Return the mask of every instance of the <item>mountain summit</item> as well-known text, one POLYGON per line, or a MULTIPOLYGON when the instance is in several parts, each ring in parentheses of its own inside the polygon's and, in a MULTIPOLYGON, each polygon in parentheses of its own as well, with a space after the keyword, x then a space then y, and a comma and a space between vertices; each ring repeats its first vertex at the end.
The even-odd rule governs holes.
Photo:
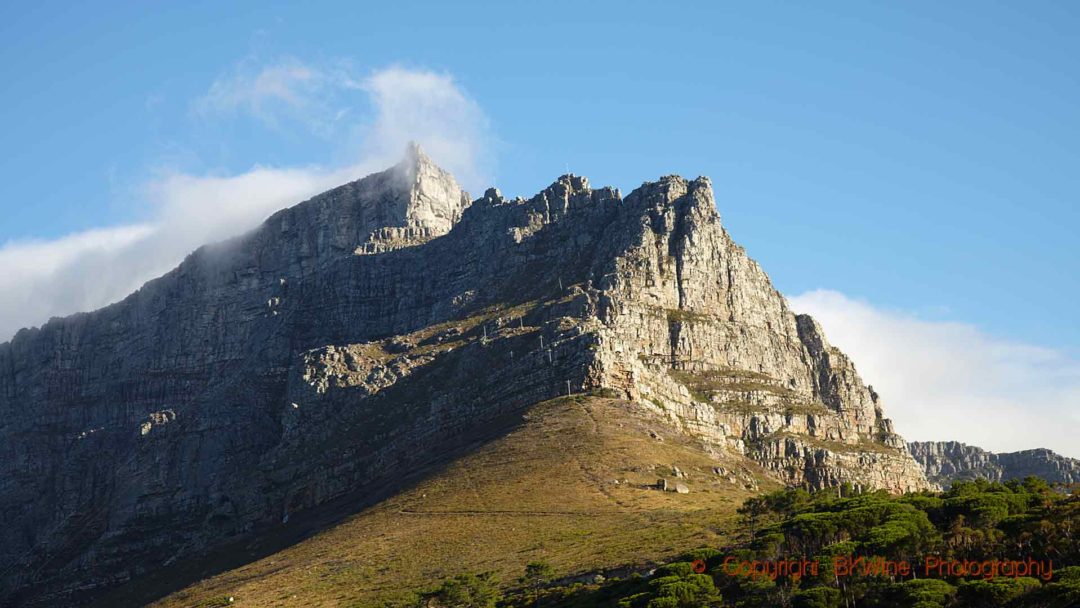
POLYGON ((411 142, 406 149, 405 158, 396 166, 386 171, 357 182, 359 187, 357 201, 364 203, 377 202, 372 217, 376 230, 403 229, 414 238, 422 241, 447 233, 459 219, 470 202, 468 194, 459 187, 454 177, 433 163, 417 143, 411 142))
MULTIPOLYGON (((585 178, 566 174, 531 199, 506 199, 494 188, 472 202, 449 175, 412 145, 403 163, 276 213, 252 233, 195 251, 179 267, 113 306, 22 331, 0 349, 0 508, 8 520, 0 535, 0 587, 13 604, 79 603, 95 592, 139 580, 235 543, 280 532, 331 504, 358 511, 388 496, 404 481, 515 432, 536 405, 565 395, 603 403, 595 427, 633 435, 634 444, 695 445, 695 462, 715 462, 710 483, 744 490, 777 483, 822 488, 844 484, 895 491, 928 488, 928 481, 885 415, 877 393, 863 384, 849 359, 829 344, 814 319, 793 313, 766 275, 722 227, 709 180, 670 176, 643 185, 624 198, 613 188, 592 189, 585 178)), ((697 486, 672 465, 665 480, 620 484, 631 502, 612 503, 613 512, 667 487, 692 493, 697 486)), ((587 447, 579 440, 566 446, 571 455, 587 447)), ((627 463, 629 479, 647 469, 627 463)), ((558 503, 555 486, 543 495, 558 503)))

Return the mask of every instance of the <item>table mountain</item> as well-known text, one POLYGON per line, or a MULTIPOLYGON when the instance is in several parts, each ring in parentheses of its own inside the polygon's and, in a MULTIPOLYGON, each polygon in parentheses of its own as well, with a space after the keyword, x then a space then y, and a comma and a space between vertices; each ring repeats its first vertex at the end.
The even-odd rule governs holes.
POLYGON ((102 590, 158 573, 233 543, 278 530, 322 506, 346 499, 357 510, 392 491, 394 481, 511 432, 527 408, 566 393, 614 399, 654 422, 654 442, 676 433, 719 462, 736 457, 752 475, 744 482, 829 487, 844 483, 899 492, 930 485, 848 357, 830 345, 815 320, 792 312, 765 273, 723 229, 709 180, 666 176, 623 197, 613 188, 592 189, 585 178, 566 174, 530 199, 506 199, 494 188, 472 202, 451 177, 413 145, 401 164, 277 212, 251 233, 197 250, 172 271, 112 306, 22 330, 0 349, 0 508, 8 520, 0 535, 0 599, 18 605, 75 604, 102 590))
POLYGON ((1066 457, 1047 449, 1033 449, 1007 453, 995 453, 954 441, 938 442, 910 442, 908 446, 913 456, 923 467, 928 479, 943 486, 947 486, 957 480, 986 479, 992 481, 1003 481, 1031 476, 1036 476, 1051 482, 1080 483, 1080 460, 1066 457))

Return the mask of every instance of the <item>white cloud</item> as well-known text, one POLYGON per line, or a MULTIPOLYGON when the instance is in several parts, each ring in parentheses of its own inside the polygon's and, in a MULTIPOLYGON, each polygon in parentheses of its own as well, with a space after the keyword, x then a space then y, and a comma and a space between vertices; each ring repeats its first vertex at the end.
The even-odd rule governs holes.
POLYGON ((885 310, 834 291, 816 290, 789 299, 793 308, 813 316, 822 324, 831 343, 847 353, 855 361, 861 377, 882 395, 886 414, 895 420, 899 432, 909 440, 957 440, 994 451, 1012 451, 1044 446, 1066 455, 1080 458, 1080 446, 1076 441, 1076 429, 1080 427, 1080 361, 1052 349, 999 339, 965 323, 926 320, 909 313, 885 310))
POLYGON ((375 156, 387 157, 399 153, 403 141, 420 141, 429 155, 454 174, 462 184, 476 192, 491 183, 480 170, 489 164, 490 138, 484 136, 488 128, 487 119, 477 104, 464 94, 449 75, 430 72, 420 72, 397 67, 393 67, 374 74, 363 82, 363 89, 369 93, 381 120, 375 121, 367 131, 367 140, 375 156), (446 120, 446 109, 451 109, 454 119, 446 120))
POLYGON ((50 241, 32 240, 9 242, 0 247, 0 338, 5 339, 23 324, 43 321, 52 316, 77 311, 69 304, 76 302, 101 301, 102 291, 111 292, 108 287, 103 286, 102 273, 82 274, 73 270, 109 258, 132 247, 155 232, 155 227, 150 225, 129 225, 105 229, 91 230, 50 241))
POLYGON ((320 137, 348 137, 359 132, 365 160, 391 163, 397 160, 406 141, 420 141, 428 155, 452 173, 466 188, 477 192, 491 184, 483 169, 490 164, 491 140, 487 118, 477 103, 466 94, 450 74, 392 66, 364 76, 355 76, 344 61, 310 65, 289 57, 268 65, 249 57, 215 80, 207 92, 192 103, 194 111, 204 119, 211 120, 246 113, 268 125, 281 127, 294 122, 303 125, 320 137), (370 119, 364 120, 365 109, 369 110, 370 119))
POLYGON ((256 167, 244 173, 231 176, 197 176, 181 173, 164 173, 145 187, 145 194, 157 208, 162 236, 200 244, 224 239, 254 226, 278 209, 297 203, 320 192, 391 165, 393 160, 382 164, 371 161, 364 161, 352 166, 332 170, 314 166, 302 168, 278 168, 256 167))
POLYGON ((263 113, 267 103, 281 102, 289 106, 301 108, 311 103, 312 86, 314 80, 321 80, 321 75, 310 67, 294 60, 290 59, 275 65, 262 66, 255 72, 249 72, 250 66, 243 63, 237 66, 232 75, 218 77, 204 96, 196 100, 196 106, 204 111, 235 110, 242 107, 257 114, 263 113))
POLYGON ((292 58, 286 58, 271 64, 260 63, 256 58, 249 58, 238 63, 229 73, 219 76, 204 95, 195 100, 192 105, 196 113, 205 118, 234 115, 240 112, 247 113, 269 125, 280 126, 283 121, 297 121, 307 126, 315 134, 326 137, 332 136, 336 123, 348 113, 347 105, 350 101, 345 94, 360 87, 360 83, 354 82, 344 71, 335 68, 309 65, 292 58))
POLYGON ((271 124, 296 119, 314 127, 351 115, 350 108, 336 107, 331 115, 325 98, 346 99, 345 91, 363 97, 371 111, 358 119, 366 121, 340 133, 362 133, 354 161, 341 167, 256 167, 235 175, 197 175, 162 169, 141 189, 151 209, 149 221, 85 231, 52 240, 26 239, 0 245, 0 341, 6 340, 21 327, 40 324, 52 317, 95 309, 119 300, 148 280, 167 272, 198 246, 246 231, 275 211, 337 185, 396 164, 410 139, 421 143, 431 158, 458 176, 465 187, 478 187, 484 173, 480 167, 487 140, 487 123, 481 110, 448 75, 391 66, 356 81, 340 70, 305 65, 292 59, 281 63, 256 68, 244 62, 227 77, 219 78, 195 104, 202 114, 247 112, 271 124))

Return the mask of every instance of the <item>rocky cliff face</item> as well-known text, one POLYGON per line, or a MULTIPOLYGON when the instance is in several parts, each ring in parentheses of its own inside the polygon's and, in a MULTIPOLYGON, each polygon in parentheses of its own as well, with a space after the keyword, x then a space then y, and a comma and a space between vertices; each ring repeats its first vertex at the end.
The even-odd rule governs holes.
POLYGON ((665 177, 623 197, 613 188, 592 189, 582 177, 564 176, 533 198, 508 200, 492 189, 471 203, 451 177, 413 148, 400 166, 335 189, 273 216, 251 234, 195 251, 175 270, 114 305, 22 331, 0 348, 0 508, 9 522, 0 532, 0 587, 15 604, 74 603, 86 590, 103 589, 289 521, 296 513, 367 488, 440 458, 447 450, 508 426, 521 407, 568 392, 607 391, 640 402, 662 423, 701 440, 706 450, 751 458, 782 482, 820 488, 844 482, 899 491, 928 487, 928 482, 848 358, 829 344, 813 319, 795 315, 761 270, 723 230, 708 180, 665 177))
POLYGON ((954 441, 941 442, 912 442, 908 444, 912 455, 923 467, 927 477, 933 482, 946 486, 957 480, 986 479, 992 481, 1003 481, 1031 476, 1036 476, 1051 482, 1080 483, 1080 460, 1065 457, 1046 449, 1036 449, 1007 453, 995 453, 954 441))

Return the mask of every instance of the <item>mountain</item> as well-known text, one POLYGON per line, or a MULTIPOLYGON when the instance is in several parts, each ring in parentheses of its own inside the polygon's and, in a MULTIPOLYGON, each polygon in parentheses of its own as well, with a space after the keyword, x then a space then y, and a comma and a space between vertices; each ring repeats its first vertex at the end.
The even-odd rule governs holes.
MULTIPOLYGON (((845 483, 897 492, 931 487, 883 412, 879 398, 809 316, 794 314, 758 265, 730 237, 721 224, 709 179, 668 176, 643 185, 624 198, 613 188, 592 189, 585 178, 566 174, 531 199, 506 199, 494 188, 472 202, 454 180, 413 145, 400 164, 278 212, 249 234, 198 249, 173 270, 115 305, 23 330, 0 348, 0 503, 9 524, 0 531, 0 598, 16 605, 80 604, 114 588, 141 589, 163 579, 150 597, 176 585, 187 566, 258 558, 251 542, 287 545, 352 513, 378 508, 525 427, 544 443, 557 440, 557 434, 529 427, 525 420, 538 405, 569 393, 611 425, 641 439, 630 418, 650 421, 649 441, 693 445, 697 456, 717 463, 711 474, 731 482, 717 486, 740 492, 772 484, 830 487, 845 483)), ((665 481, 630 480, 632 469, 656 474, 656 465, 624 455, 621 473, 633 489, 631 503, 649 504, 656 486, 690 491, 671 469, 665 481)), ((588 463, 589 436, 564 447, 575 460, 588 463)), ((551 511, 562 500, 558 483, 541 492, 551 511)))
POLYGON ((923 467, 928 480, 946 487, 956 480, 985 479, 992 481, 1003 481, 1034 476, 1040 477, 1050 482, 1080 483, 1080 460, 1062 456, 1048 449, 1034 449, 1008 453, 995 453, 954 441, 940 442, 912 442, 908 444, 911 454, 923 467))

